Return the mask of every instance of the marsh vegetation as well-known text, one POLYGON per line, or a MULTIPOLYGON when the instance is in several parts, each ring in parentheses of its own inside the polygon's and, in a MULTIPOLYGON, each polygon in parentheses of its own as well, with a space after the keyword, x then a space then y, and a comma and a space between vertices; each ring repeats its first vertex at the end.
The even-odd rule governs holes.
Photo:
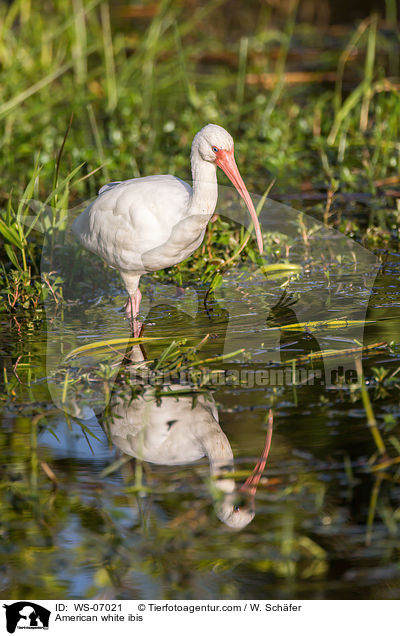
POLYGON ((81 0, 34 3, 28 0, 0 4, 0 121, 2 145, 0 179, 0 347, 2 351, 0 534, 1 592, 5 598, 398 598, 400 583, 399 537, 400 511, 400 342, 399 225, 400 103, 399 34, 395 1, 387 0, 377 12, 358 20, 333 22, 310 1, 233 3, 230 10, 222 0, 133 4, 81 0), (189 147, 194 134, 207 122, 220 123, 233 134, 238 165, 258 208, 265 232, 265 255, 259 258, 253 234, 239 223, 234 195, 222 188, 217 220, 209 225, 203 244, 189 260, 144 280, 149 301, 141 340, 132 339, 122 313, 123 289, 117 273, 75 244, 68 233, 71 219, 105 182, 167 172, 190 181, 189 147), (181 408, 191 418, 202 403, 217 416, 234 454, 233 478, 239 485, 248 477, 264 445, 270 408, 274 415, 274 435, 266 469, 257 490, 255 519, 238 533, 227 528, 214 512, 219 500, 207 459, 186 465, 161 466, 136 459, 113 444, 114 405, 144 399, 169 411, 181 408))

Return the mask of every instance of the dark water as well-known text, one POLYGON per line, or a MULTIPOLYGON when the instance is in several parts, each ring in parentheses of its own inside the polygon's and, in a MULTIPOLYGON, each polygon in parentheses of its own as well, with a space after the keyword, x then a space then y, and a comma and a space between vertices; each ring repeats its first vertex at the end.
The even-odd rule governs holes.
POLYGON ((287 215, 284 227, 290 262, 299 266, 296 277, 269 269, 271 254, 262 267, 251 262, 232 267, 213 294, 207 294, 207 286, 188 285, 183 297, 170 285, 149 277, 143 280, 144 337, 151 338, 140 345, 116 344, 67 356, 77 346, 129 337, 129 328, 120 310, 124 298, 116 276, 99 279, 97 302, 71 296, 62 311, 48 304, 40 322, 2 317, 2 329, 5 375, 0 443, 2 462, 0 565, 3 597, 16 598, 299 598, 398 598, 400 582, 398 553, 399 467, 399 331, 399 255, 389 252, 383 269, 375 256, 336 234, 329 235, 310 217, 302 217, 307 230, 315 229, 307 245, 300 237, 298 213, 270 202, 267 224, 271 237, 282 225, 281 213, 287 215), (380 459, 357 383, 356 358, 360 355, 376 422, 388 450, 380 459), (264 449, 270 407, 274 418, 271 450, 254 499, 240 489, 264 449), (173 340, 181 342, 178 355, 159 365, 159 370, 175 370, 157 389, 154 384, 156 360, 173 340), (216 356, 226 356, 224 360, 202 363, 199 377, 179 376, 182 369, 216 356), (187 348, 207 337, 200 350, 192 355, 187 348), (357 320, 353 323, 326 326, 327 320, 357 320), (229 372, 221 382, 215 380, 217 370, 229 372), (291 380, 293 369, 298 373, 295 386, 291 380))

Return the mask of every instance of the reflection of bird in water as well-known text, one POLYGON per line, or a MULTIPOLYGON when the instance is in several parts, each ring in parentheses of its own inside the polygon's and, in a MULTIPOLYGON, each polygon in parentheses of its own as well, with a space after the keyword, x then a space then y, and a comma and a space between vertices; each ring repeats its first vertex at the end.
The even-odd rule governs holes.
MULTIPOLYGON (((301 345, 301 355, 308 355, 308 354, 321 351, 319 344, 310 332, 304 332, 302 328, 299 328, 299 331, 288 331, 282 330, 280 337, 280 355, 282 363, 283 362, 296 356, 290 346, 287 350, 284 346, 293 343, 294 337, 297 338, 296 353, 299 354, 298 345, 301 345)), ((270 310, 267 320, 267 327, 279 327, 290 324, 293 325, 298 324, 299 321, 295 312, 292 308, 299 300, 285 291, 277 302, 270 310)))
MULTIPOLYGON (((151 387, 145 390, 144 394, 133 400, 117 397, 111 408, 111 420, 109 427, 111 438, 114 444, 127 454, 152 463, 171 466, 192 463, 205 456, 209 459, 211 476, 215 478, 217 493, 215 508, 219 519, 231 528, 239 529, 251 522, 255 515, 254 500, 258 483, 264 469, 270 446, 272 433, 272 413, 266 443, 262 454, 253 472, 238 491, 235 482, 228 474, 234 470, 234 459, 230 444, 218 421, 218 411, 211 395, 200 394, 195 396, 179 393, 182 389, 182 385, 168 385, 171 396, 157 397, 151 387)), ((137 360, 141 358, 136 345, 132 357, 137 360)))

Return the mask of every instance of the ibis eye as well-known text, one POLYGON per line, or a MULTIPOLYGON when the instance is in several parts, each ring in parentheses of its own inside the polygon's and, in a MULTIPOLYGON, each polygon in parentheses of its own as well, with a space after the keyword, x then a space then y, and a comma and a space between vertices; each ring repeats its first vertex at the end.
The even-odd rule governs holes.
POLYGON ((234 512, 238 512, 241 509, 246 506, 246 501, 244 497, 238 497, 234 502, 233 506, 233 510, 234 512))
POLYGON ((219 150, 216 146, 213 146, 212 148, 213 152, 217 153, 219 150))

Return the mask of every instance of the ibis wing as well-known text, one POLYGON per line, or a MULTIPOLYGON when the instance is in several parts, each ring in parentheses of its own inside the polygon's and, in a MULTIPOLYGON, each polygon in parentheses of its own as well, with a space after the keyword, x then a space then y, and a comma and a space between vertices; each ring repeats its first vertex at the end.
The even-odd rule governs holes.
POLYGON ((171 229, 184 218, 189 205, 191 190, 189 185, 177 178, 170 175, 155 175, 155 176, 108 184, 102 188, 98 197, 73 223, 72 230, 86 248, 102 257, 111 266, 128 271, 147 271, 142 259, 144 254, 165 244, 171 233, 171 229))
POLYGON ((111 182, 102 186, 99 190, 98 193, 99 195, 102 194, 107 191, 122 183, 124 183, 120 181, 115 181, 117 182, 111 182))

